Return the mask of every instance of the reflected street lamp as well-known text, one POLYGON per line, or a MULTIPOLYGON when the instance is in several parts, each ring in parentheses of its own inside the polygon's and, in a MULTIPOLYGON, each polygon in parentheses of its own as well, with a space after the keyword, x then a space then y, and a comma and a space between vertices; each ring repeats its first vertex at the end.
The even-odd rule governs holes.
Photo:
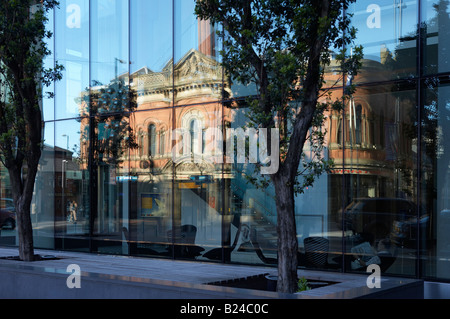
POLYGON ((117 81, 118 77, 118 62, 122 64, 126 64, 126 61, 123 60, 118 58, 115 58, 115 78, 117 81))
POLYGON ((69 136, 67 134, 63 134, 62 137, 66 137, 67 141, 67 150, 69 150, 69 136))
POLYGON ((63 221, 66 217, 66 213, 65 194, 65 172, 68 161, 64 159, 63 161, 62 159, 62 169, 61 167, 62 173, 62 211, 63 217, 62 215, 63 221))

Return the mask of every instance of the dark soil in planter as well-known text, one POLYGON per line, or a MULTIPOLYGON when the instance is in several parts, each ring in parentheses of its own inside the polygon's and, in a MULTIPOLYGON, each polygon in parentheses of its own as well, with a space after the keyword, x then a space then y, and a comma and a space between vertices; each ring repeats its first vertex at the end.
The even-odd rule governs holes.
MULTIPOLYGON (((216 282, 208 283, 209 285, 213 285, 229 287, 260 290, 269 291, 276 291, 276 276, 272 276, 266 273, 267 274, 262 274, 248 277, 222 281, 216 282)), ((311 279, 307 279, 308 286, 312 289, 328 286, 338 282, 333 282, 311 279)))

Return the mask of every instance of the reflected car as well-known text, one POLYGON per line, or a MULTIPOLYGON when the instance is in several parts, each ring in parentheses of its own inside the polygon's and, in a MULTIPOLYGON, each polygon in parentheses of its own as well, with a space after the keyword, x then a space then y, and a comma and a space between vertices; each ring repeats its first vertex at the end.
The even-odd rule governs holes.
POLYGON ((0 209, 5 209, 13 212, 15 211, 15 207, 13 199, 9 198, 0 198, 0 209))
POLYGON ((427 241, 431 238, 430 234, 429 224, 430 226, 430 217, 427 213, 426 215, 422 215, 418 220, 416 216, 403 221, 397 220, 393 222, 391 237, 392 241, 399 246, 408 247, 415 247, 416 241, 418 234, 417 230, 420 230, 419 236, 427 241))
POLYGON ((3 209, 0 209, 0 228, 5 229, 15 229, 16 223, 16 216, 14 212, 10 210, 1 208, 3 209))
POLYGON ((343 226, 345 230, 350 230, 354 233, 365 233, 370 234, 377 240, 390 237, 394 222, 402 222, 408 220, 417 216, 417 212, 416 205, 409 200, 397 198, 358 198, 351 202, 344 210, 344 215, 340 210, 339 215, 340 222, 343 226))

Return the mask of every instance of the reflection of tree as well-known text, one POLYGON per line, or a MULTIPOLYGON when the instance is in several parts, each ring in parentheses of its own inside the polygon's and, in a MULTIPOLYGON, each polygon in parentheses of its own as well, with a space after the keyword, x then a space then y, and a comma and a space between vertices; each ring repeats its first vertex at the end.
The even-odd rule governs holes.
MULTIPOLYGON (((426 79, 423 83, 422 98, 423 107, 421 111, 420 122, 416 121, 404 125, 403 134, 412 140, 417 139, 418 129, 420 127, 422 155, 422 170, 427 170, 427 178, 423 180, 427 198, 426 202, 431 205, 436 197, 436 173, 441 174, 447 172, 447 168, 450 161, 450 144, 449 139, 444 139, 439 127, 446 127, 444 123, 450 119, 450 110, 447 106, 448 98, 439 93, 440 78, 436 77, 426 79), (432 170, 437 157, 437 167, 432 170)), ((450 17, 447 12, 450 0, 441 0, 432 6, 436 13, 434 17, 425 22, 420 23, 417 31, 402 38, 400 43, 396 50, 395 58, 388 61, 389 68, 402 77, 414 77, 420 70, 409 71, 412 65, 416 65, 416 47, 410 48, 407 42, 414 41, 418 38, 422 41, 423 65, 423 71, 427 74, 436 73, 440 70, 447 69, 448 58, 440 59, 441 51, 445 51, 446 43, 450 37, 450 17), (433 37, 437 40, 434 45, 433 37)), ((416 104, 416 96, 403 94, 400 98, 405 104, 412 105, 416 104)), ((411 83, 399 82, 394 89, 399 92, 404 91, 406 86, 411 88, 411 83)), ((411 108, 407 116, 412 119, 417 119, 417 112, 416 108, 411 108)), ((404 166, 404 161, 400 161, 400 167, 404 166)))
MULTIPOLYGON (((429 189, 433 191, 427 196, 433 196, 430 198, 437 199, 437 191, 445 192, 447 187, 440 189, 436 189, 438 176, 443 177, 444 181, 447 174, 450 161, 450 139, 445 137, 445 127, 449 126, 450 115, 449 96, 447 89, 443 89, 442 84, 439 78, 432 78, 426 82, 427 94, 424 106, 424 114, 422 122, 424 136, 423 141, 428 159, 437 158, 436 168, 431 170, 433 178, 427 182, 429 189)), ((432 19, 429 27, 438 32, 439 47, 435 46, 433 59, 437 62, 433 69, 434 71, 443 70, 448 70, 448 56, 443 61, 439 57, 445 49, 450 49, 445 47, 446 43, 441 42, 450 40, 450 15, 448 14, 449 0, 442 0, 433 6, 436 12, 436 17, 432 19)), ((440 207, 440 203, 438 203, 438 209, 442 209, 446 207, 440 207)))
POLYGON ((95 80, 93 87, 87 90, 87 94, 84 94, 81 99, 82 105, 88 106, 89 114, 89 120, 88 129, 82 129, 81 138, 82 141, 89 140, 92 154, 94 159, 94 164, 105 163, 116 166, 123 162, 123 156, 126 151, 130 149, 134 149, 138 147, 133 129, 130 125, 130 118, 133 112, 136 108, 136 93, 132 90, 121 80, 116 79, 107 85, 103 85, 95 80))
MULTIPOLYGON (((408 117, 418 119, 402 132, 412 139, 417 139, 419 133, 419 143, 420 177, 423 201, 421 203, 423 214, 429 214, 431 218, 439 217, 438 212, 448 206, 448 190, 447 179, 450 161, 450 139, 445 136, 450 117, 450 95, 448 89, 448 82, 437 76, 431 76, 421 82, 419 107, 420 107, 420 118, 417 117, 417 110, 412 108, 408 117), (436 215, 431 213, 436 211, 436 215)), ((436 74, 441 71, 449 71, 448 49, 450 49, 450 16, 448 12, 450 0, 441 0, 432 5, 435 12, 434 16, 427 21, 420 23, 416 34, 407 36, 406 40, 417 36, 422 42, 422 73, 427 74, 436 74)), ((397 49, 397 59, 394 66, 394 70, 401 69, 409 57, 415 56, 416 48, 408 48, 403 42, 397 49)), ((413 106, 416 102, 416 97, 403 95, 402 99, 413 106)), ((430 234, 432 228, 427 229, 428 234, 421 233, 421 239, 430 234)), ((429 227, 436 227, 437 219, 429 223, 429 227)), ((406 62, 414 66, 414 62, 406 62)), ((398 88, 402 89, 399 83, 398 88)))
MULTIPOLYGON (((430 209, 436 210, 441 205, 433 209, 433 204, 438 197, 437 181, 439 176, 446 176, 450 159, 450 139, 445 137, 443 132, 449 123, 450 117, 449 95, 445 89, 443 91, 441 80, 437 77, 428 78, 424 83, 424 92, 422 116, 420 125, 422 136, 421 144, 423 149, 422 170, 426 170, 427 174, 424 180, 426 189, 426 202, 430 209)), ((440 70, 447 69, 448 57, 444 59, 440 59, 441 52, 445 50, 448 39, 450 39, 450 16, 448 12, 450 1, 446 0, 441 0, 432 6, 437 14, 431 19, 421 25, 420 32, 430 38, 437 37, 437 44, 426 46, 427 61, 425 69, 428 73, 431 72, 436 73, 440 70)), ((443 187, 442 191, 446 192, 443 187)))

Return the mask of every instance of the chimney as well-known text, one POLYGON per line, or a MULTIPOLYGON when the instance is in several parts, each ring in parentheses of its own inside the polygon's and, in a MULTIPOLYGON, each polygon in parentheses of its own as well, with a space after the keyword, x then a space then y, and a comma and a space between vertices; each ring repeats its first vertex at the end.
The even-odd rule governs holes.
POLYGON ((384 45, 382 45, 380 51, 380 63, 382 64, 386 64, 392 57, 392 56, 388 48, 384 45))
POLYGON ((208 56, 215 56, 216 52, 215 51, 215 32, 214 28, 208 20, 202 20, 198 19, 198 51, 208 56))

